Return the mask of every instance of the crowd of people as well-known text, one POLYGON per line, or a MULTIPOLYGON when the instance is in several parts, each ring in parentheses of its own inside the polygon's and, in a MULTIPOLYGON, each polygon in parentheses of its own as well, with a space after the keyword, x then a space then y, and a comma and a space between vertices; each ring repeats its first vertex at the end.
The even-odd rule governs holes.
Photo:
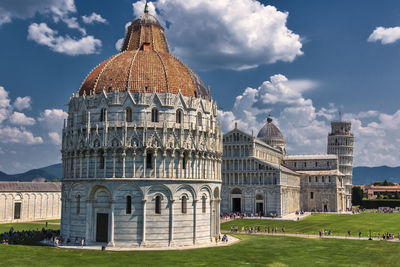
POLYGON ((53 230, 42 228, 40 231, 39 229, 35 230, 29 230, 15 231, 13 227, 11 227, 9 231, 4 233, 0 234, 0 238, 2 245, 15 244, 29 244, 40 241, 46 239, 55 238, 53 237, 59 236, 59 230, 53 230))
MULTIPOLYGON (((230 232, 235 233, 241 232, 244 233, 263 233, 261 232, 268 233, 278 233, 278 229, 279 228, 275 227, 265 226, 263 230, 262 226, 241 226, 240 230, 239 227, 236 225, 232 225, 230 229, 230 232)), ((285 228, 283 225, 282 228, 279 229, 281 232, 281 233, 285 233, 285 228)))

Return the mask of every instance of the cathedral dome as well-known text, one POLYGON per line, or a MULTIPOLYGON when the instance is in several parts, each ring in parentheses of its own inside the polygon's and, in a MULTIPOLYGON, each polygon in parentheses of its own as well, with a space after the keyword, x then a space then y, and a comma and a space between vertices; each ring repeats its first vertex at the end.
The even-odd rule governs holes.
POLYGON ((281 132, 272 122, 273 121, 271 117, 268 117, 267 122, 261 129, 258 134, 257 137, 258 138, 266 143, 271 146, 277 148, 281 149, 284 152, 286 152, 286 147, 285 140, 281 132))
POLYGON ((101 93, 104 89, 106 92, 117 91, 170 93, 176 94, 180 91, 184 96, 208 98, 209 94, 201 79, 186 65, 170 54, 169 46, 162 27, 158 20, 147 12, 136 18, 128 28, 124 42, 120 53, 111 57, 100 64, 92 70, 83 82, 79 91, 79 95, 87 95, 101 93))

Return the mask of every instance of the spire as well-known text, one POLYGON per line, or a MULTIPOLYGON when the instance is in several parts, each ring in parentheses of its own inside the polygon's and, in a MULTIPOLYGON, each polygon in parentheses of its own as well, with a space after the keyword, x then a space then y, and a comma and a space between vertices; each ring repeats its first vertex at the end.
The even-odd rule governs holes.
POLYGON ((271 123, 273 121, 271 116, 269 113, 267 120, 268 123, 271 123))
POLYGON ((144 13, 147 13, 145 14, 149 13, 147 0, 146 2, 144 10, 144 13))

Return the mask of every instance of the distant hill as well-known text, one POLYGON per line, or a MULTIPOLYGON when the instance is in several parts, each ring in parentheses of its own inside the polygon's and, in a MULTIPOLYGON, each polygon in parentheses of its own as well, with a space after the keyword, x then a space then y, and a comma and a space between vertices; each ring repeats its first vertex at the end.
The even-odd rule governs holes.
MULTIPOLYGON (((400 183, 400 167, 378 166, 380 167, 355 167, 353 170, 353 184, 356 185, 364 184, 368 184, 372 183, 376 181, 384 181, 385 179, 392 182, 400 183)), ((9 175, 5 173, 0 171, 0 181, 42 181, 46 180, 51 181, 54 179, 58 179, 60 181, 62 174, 62 165, 61 163, 37 169, 30 170, 24 173, 19 174, 9 175)))
POLYGON ((386 180, 391 182, 400 183, 400 167, 378 166, 380 167, 355 167, 353 170, 353 184, 355 185, 366 184, 370 184, 376 181, 382 181, 386 180))
POLYGON ((51 166, 43 167, 44 168, 30 170, 24 173, 18 174, 14 174, 10 175, 3 172, 0 172, 0 181, 20 181, 24 182, 37 181, 51 181, 55 179, 61 180, 62 170, 62 164, 56 164, 51 166))

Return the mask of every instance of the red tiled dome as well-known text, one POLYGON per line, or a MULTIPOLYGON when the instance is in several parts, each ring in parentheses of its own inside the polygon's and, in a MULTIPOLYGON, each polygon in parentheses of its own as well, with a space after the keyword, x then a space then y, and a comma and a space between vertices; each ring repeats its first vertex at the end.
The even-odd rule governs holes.
POLYGON ((141 92, 154 92, 164 93, 168 92, 176 94, 180 91, 184 96, 199 97, 208 97, 207 89, 197 75, 187 66, 171 55, 167 41, 162 27, 155 17, 146 12, 134 20, 128 28, 122 49, 120 53, 106 60, 97 66, 87 77, 83 83, 79 91, 79 95, 95 93, 100 93, 104 90, 108 92, 116 90, 120 91, 141 92))

